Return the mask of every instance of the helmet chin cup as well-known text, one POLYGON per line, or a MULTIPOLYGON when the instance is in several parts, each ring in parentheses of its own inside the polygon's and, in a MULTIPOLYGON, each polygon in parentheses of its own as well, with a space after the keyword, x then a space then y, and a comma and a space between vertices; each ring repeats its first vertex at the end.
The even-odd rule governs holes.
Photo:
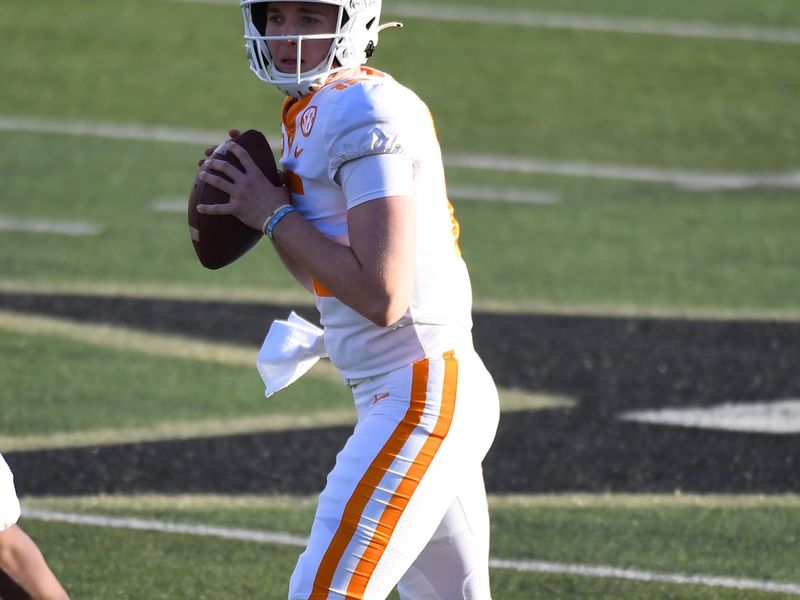
MULTIPOLYGON (((310 2, 335 6, 339 8, 336 30, 329 34, 302 36, 267 36, 259 30, 253 18, 253 5, 264 3, 259 0, 240 0, 244 21, 244 36, 250 68, 260 80, 277 87, 288 96, 302 97, 321 87, 332 74, 338 71, 357 67, 365 63, 377 45, 379 31, 388 26, 399 26, 395 23, 379 26, 381 0, 303 0, 310 2), (288 73, 279 71, 267 47, 267 41, 287 40, 296 42, 298 72, 288 73), (299 72, 300 56, 303 41, 310 39, 331 39, 331 48, 325 59, 309 71, 299 72)), ((288 0, 269 0, 274 3, 288 0)))

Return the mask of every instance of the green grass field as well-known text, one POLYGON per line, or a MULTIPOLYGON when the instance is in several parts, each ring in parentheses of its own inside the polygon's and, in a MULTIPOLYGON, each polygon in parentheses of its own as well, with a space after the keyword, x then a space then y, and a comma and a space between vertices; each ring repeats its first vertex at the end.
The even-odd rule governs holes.
MULTIPOLYGON (((615 501, 585 497, 497 500, 492 504, 493 554, 500 560, 536 559, 558 564, 616 565, 628 569, 724 577, 741 577, 743 573, 789 579, 797 573, 793 558, 796 536, 797 501, 786 499, 746 501, 739 506, 720 498, 694 502, 680 498, 663 500, 622 497, 615 501), (520 536, 520 531, 536 532, 534 537, 520 536)), ((190 597, 248 597, 260 590, 258 597, 279 598, 286 592, 280 575, 289 568, 296 548, 273 544, 250 544, 238 541, 152 532, 127 532, 72 525, 32 523, 33 531, 52 545, 54 555, 63 544, 83 560, 59 561, 58 566, 82 583, 75 591, 92 596, 98 581, 86 565, 101 565, 118 576, 126 591, 121 597, 138 597, 145 591, 159 598, 190 597), (141 552, 141 562, 126 571, 118 566, 128 552, 141 552), (187 576, 190 562, 195 565, 199 576, 187 576), (218 565, 223 554, 227 563, 224 568, 218 565)), ((185 496, 174 500, 148 497, 119 502, 110 499, 40 500, 30 505, 118 518, 133 518, 165 523, 196 524, 259 531, 285 531, 302 537, 313 515, 313 499, 199 499, 185 496)), ((782 598, 780 594, 690 586, 659 582, 637 582, 579 576, 546 576, 498 568, 493 571, 493 593, 500 598, 782 598)))
MULTIPOLYGON (((720 315, 800 318, 800 182, 763 185, 763 179, 800 172, 799 44, 430 20, 404 17, 405 29, 385 32, 373 62, 416 90, 432 109, 445 153, 450 186, 550 192, 553 204, 515 204, 453 197, 478 304, 508 309, 720 315), (696 176, 752 177, 749 185, 692 187, 663 180, 675 171, 696 176), (617 177, 595 177, 580 169, 558 171, 556 165, 617 167, 617 177), (461 167, 458 159, 473 155, 499 159, 484 169, 461 167), (643 169, 656 174, 655 181, 635 178, 643 169)), ((0 224, 10 220, 86 222, 99 226, 99 234, 80 237, 0 228, 0 290, 77 291, 191 297, 304 298, 264 243, 231 267, 212 273, 200 268, 189 243, 185 213, 155 211, 156 202, 185 200, 204 144, 134 139, 150 126, 224 137, 228 127, 261 129, 275 137, 281 97, 247 72, 238 7, 163 0, 134 0, 124 3, 48 0, 0 4, 0 224), (83 135, 53 133, 66 125, 86 127, 83 135), (124 125, 130 134, 113 136, 124 125)), ((201 360, 186 346, 162 352, 170 340, 83 329, 67 334, 52 326, 33 331, 0 313, 0 451, 29 436, 45 447, 76 444, 78 439, 130 439, 160 426, 159 437, 189 435, 209 423, 231 432, 248 420, 297 424, 298 414, 338 423, 350 408, 346 391, 328 378, 308 377, 266 402, 254 367, 207 356, 201 360)), ((492 499, 493 558, 800 584, 800 571, 795 563, 800 505, 796 497, 636 498, 613 497, 492 499)), ((23 519, 74 598, 282 598, 299 548, 153 531, 144 532, 23 519)), ((306 534, 313 500, 206 498, 22 498, 27 508, 306 534)), ((792 0, 506 0, 503 10, 537 12, 800 30, 800 4, 792 0)), ((778 599, 790 594, 753 589, 494 568, 493 591, 495 599, 778 599)), ((483 8, 478 0, 429 0, 431 5, 483 8)), ((386 18, 392 18, 392 0, 384 0, 386 18)))
MULTIPOLYGON (((800 87, 794 65, 799 53, 796 45, 434 22, 416 19, 400 32, 387 32, 375 62, 415 89, 432 107, 446 154, 476 154, 729 174, 791 172, 800 161, 800 121, 791 90, 800 87), (488 48, 499 48, 498 53, 473 50, 473 34, 488 48)), ((478 299, 665 308, 797 311, 796 260, 800 247, 792 225, 798 221, 797 187, 696 191, 669 184, 450 167, 450 184, 556 190, 561 201, 552 206, 502 206, 455 200, 478 299)), ((223 132, 233 125, 276 131, 279 96, 249 75, 237 40, 239 12, 219 6, 173 2, 137 2, 111 8, 65 2, 52 15, 45 3, 19 10, 4 5, 3 49, 13 58, 0 66, 3 79, 12 83, 0 98, 2 116, 171 126, 223 132)), ((4 233, 0 248, 7 259, 1 280, 89 283, 99 281, 286 288, 295 286, 266 249, 223 272, 210 274, 198 269, 185 235, 185 215, 155 213, 150 206, 161 198, 185 198, 202 145, 0 132, 0 173, 5 183, 2 210, 6 216, 91 221, 104 227, 99 235, 86 239, 62 238, 47 242, 25 233, 4 233)), ((751 3, 750 12, 798 20, 796 9, 785 3, 751 3)), ((688 5, 676 4, 671 15, 649 3, 633 15, 685 18, 688 5)), ((747 2, 707 12, 739 18, 747 2)), ((615 3, 608 14, 624 9, 625 3, 615 3)))

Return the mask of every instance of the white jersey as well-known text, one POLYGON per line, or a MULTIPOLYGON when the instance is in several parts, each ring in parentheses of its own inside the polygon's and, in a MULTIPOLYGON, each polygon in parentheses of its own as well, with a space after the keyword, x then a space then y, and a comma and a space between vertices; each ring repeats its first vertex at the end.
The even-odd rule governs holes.
POLYGON ((363 66, 352 78, 337 79, 301 100, 290 99, 284 104, 280 161, 288 176, 293 204, 302 216, 328 237, 343 245, 349 245, 347 210, 365 198, 347 199, 337 179, 339 168, 348 161, 379 154, 394 154, 407 158, 413 166, 413 183, 384 191, 383 195, 412 195, 415 206, 417 233, 415 284, 409 308, 398 322, 389 327, 379 327, 340 301, 315 282, 316 304, 321 316, 326 353, 345 379, 358 379, 388 372, 425 357, 436 356, 457 347, 471 344, 471 287, 467 270, 458 247, 458 225, 447 197, 441 154, 429 110, 415 94, 385 74, 363 66))
POLYGON ((5 460, 0 453, 0 532, 15 524, 18 520, 20 516, 20 506, 14 484, 13 475, 5 460))

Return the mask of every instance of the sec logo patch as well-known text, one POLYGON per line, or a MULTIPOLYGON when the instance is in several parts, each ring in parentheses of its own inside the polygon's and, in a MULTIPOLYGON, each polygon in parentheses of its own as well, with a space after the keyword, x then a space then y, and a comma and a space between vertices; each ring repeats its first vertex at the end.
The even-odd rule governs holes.
POLYGON ((310 134, 314 124, 316 116, 317 110, 316 106, 310 106, 304 110, 301 116, 301 131, 304 137, 308 137, 310 134))

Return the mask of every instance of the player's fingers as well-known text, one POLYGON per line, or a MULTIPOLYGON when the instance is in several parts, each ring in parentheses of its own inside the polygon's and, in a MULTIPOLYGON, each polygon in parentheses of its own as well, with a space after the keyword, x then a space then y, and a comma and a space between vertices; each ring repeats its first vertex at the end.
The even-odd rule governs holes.
POLYGON ((202 170, 205 171, 213 170, 224 174, 234 180, 241 174, 241 171, 228 162, 217 159, 207 159, 202 166, 202 170))
POLYGON ((233 194, 234 188, 234 184, 219 176, 213 174, 205 170, 201 170, 197 177, 201 180, 222 191, 229 195, 233 194))
POLYGON ((240 131, 237 129, 230 129, 229 132, 229 136, 232 138, 237 137, 239 134, 240 136, 240 131))
POLYGON ((227 145, 227 150, 236 156, 239 160, 245 172, 252 172, 258 168, 248 152, 244 148, 233 142, 229 142, 227 145))

